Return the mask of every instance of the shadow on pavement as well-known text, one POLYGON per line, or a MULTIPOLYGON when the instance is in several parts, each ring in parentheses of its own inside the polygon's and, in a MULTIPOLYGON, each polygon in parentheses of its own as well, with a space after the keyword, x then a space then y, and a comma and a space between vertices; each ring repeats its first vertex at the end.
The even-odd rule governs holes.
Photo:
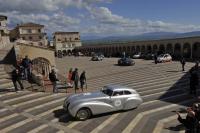
POLYGON ((183 124, 180 124, 173 127, 171 127, 165 128, 165 129, 173 131, 180 131, 185 129, 183 124))
MULTIPOLYGON (((189 106, 191 107, 194 102, 199 102, 198 95, 199 95, 199 86, 197 89, 197 96, 195 96, 194 96, 189 93, 190 91, 190 72, 182 72, 184 73, 182 77, 175 82, 163 95, 158 98, 158 100, 159 100, 174 104, 177 104, 188 107, 189 106), (184 103, 182 102, 187 100, 191 100, 190 102, 186 102, 184 103), (170 97, 172 98, 167 98, 170 97)), ((184 126, 182 125, 178 125, 173 127, 170 127, 166 128, 166 129, 174 131, 179 131, 184 129, 184 126)), ((179 108, 179 109, 175 111, 177 111, 181 113, 186 113, 186 108, 179 108)), ((176 73, 181 71, 171 70, 173 71, 165 71, 171 73, 176 73)), ((198 68, 198 76, 200 76, 199 72, 200 68, 198 68)), ((190 71, 192 68, 189 70, 190 71)), ((167 76, 166 78, 168 78, 167 76)), ((173 112, 175 112, 174 110, 173 112)))
POLYGON ((66 123, 73 121, 76 121, 74 118, 69 115, 69 113, 68 113, 63 109, 59 109, 54 111, 53 112, 55 117, 59 119, 59 122, 66 123))

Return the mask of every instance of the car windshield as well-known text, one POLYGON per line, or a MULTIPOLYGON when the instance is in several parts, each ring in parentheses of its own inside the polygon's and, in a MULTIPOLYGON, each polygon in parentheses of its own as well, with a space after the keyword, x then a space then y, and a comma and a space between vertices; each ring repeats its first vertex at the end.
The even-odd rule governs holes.
POLYGON ((113 92, 111 89, 104 89, 103 87, 102 91, 103 93, 109 96, 111 96, 113 92))
POLYGON ((157 57, 163 57, 165 55, 163 54, 162 54, 157 57))

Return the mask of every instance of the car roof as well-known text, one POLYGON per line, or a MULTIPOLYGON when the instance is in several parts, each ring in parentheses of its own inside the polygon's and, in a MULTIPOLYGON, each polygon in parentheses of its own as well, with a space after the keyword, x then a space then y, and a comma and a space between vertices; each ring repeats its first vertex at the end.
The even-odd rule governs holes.
POLYGON ((134 89, 132 89, 124 86, 118 85, 108 85, 103 87, 114 91, 117 90, 130 90, 130 91, 134 89))

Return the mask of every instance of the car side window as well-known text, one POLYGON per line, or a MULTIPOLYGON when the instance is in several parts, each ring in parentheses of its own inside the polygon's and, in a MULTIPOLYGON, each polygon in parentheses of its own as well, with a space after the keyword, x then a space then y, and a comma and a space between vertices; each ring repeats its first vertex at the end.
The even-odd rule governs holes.
POLYGON ((130 95, 132 93, 129 91, 124 91, 125 96, 126 95, 130 95))
POLYGON ((113 96, 116 96, 123 95, 123 91, 114 91, 113 96))

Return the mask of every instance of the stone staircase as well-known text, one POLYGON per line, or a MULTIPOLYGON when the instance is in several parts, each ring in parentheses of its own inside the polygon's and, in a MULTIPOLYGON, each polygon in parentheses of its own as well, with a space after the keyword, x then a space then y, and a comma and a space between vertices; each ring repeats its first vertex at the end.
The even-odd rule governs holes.
POLYGON ((13 66, 11 65, 5 65, 4 63, 4 59, 12 48, 13 46, 12 44, 7 47, 3 49, 0 49, 0 93, 5 92, 14 91, 14 86, 9 73, 13 69, 13 66), (9 70, 10 70, 10 71, 6 71, 6 69, 9 70), (8 69, 9 68, 11 69, 8 69))

